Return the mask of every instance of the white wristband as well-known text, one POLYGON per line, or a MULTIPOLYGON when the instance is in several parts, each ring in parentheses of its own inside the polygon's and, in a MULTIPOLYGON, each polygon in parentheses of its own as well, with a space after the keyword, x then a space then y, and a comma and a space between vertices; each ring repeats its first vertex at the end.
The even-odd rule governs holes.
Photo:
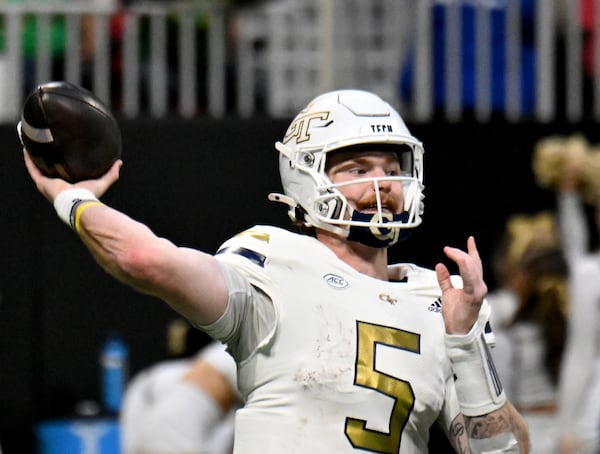
POLYGON ((485 340, 481 323, 478 321, 467 335, 445 335, 445 343, 448 355, 453 367, 457 396, 463 413, 467 416, 477 416, 487 414, 502 407, 506 401, 506 397, 491 356, 488 345, 485 340))
POLYGON ((74 217, 77 205, 84 201, 88 201, 99 202, 98 198, 89 190, 82 188, 75 188, 69 189, 63 191, 58 194, 54 201, 54 208, 60 219, 66 224, 72 228, 75 228, 74 217))

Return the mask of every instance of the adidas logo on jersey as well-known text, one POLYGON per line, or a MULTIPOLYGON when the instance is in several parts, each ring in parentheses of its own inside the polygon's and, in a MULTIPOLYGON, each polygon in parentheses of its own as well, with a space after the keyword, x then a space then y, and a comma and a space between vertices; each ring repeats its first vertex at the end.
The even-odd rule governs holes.
POLYGON ((429 305, 428 310, 432 312, 441 312, 441 305, 442 307, 441 299, 439 298, 429 305))

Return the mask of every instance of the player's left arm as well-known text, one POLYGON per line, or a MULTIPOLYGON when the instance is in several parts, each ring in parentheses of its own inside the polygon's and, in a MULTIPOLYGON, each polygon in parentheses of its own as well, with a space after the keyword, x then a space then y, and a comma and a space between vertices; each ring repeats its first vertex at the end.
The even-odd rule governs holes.
POLYGON ((448 436, 450 443, 457 453, 530 453, 530 447, 528 430, 525 422, 511 403, 507 401, 501 408, 485 415, 468 417, 460 413, 453 421, 450 426, 448 436))
POLYGON ((444 248, 445 255, 457 264, 462 281, 462 287, 454 286, 448 268, 443 264, 435 265, 438 282, 442 291, 442 311, 446 330, 445 341, 448 354, 453 368, 457 398, 462 413, 452 421, 449 431, 449 439, 458 453, 484 453, 488 452, 507 453, 528 453, 530 449, 529 435, 526 423, 514 407, 507 399, 496 371, 484 334, 486 320, 481 316, 481 308, 487 293, 487 286, 483 279, 483 268, 473 237, 469 237, 466 252, 456 248, 448 247, 444 248))

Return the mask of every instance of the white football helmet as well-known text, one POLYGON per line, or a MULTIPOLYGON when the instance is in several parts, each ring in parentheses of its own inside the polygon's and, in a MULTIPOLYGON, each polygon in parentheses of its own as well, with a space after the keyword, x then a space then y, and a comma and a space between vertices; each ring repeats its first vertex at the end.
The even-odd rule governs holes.
POLYGON ((367 231, 376 238, 375 246, 389 246, 398 240, 401 229, 414 228, 420 224, 423 211, 423 148, 421 142, 412 136, 398 112, 375 94, 359 90, 341 90, 323 94, 315 98, 294 119, 288 128, 283 140, 274 145, 280 153, 280 173, 284 194, 269 194, 270 200, 286 203, 289 207, 288 214, 293 221, 327 230, 353 240, 353 231, 367 231), (377 148, 393 148, 398 154, 403 175, 361 179, 351 183, 370 181, 374 184, 378 207, 376 215, 361 213, 351 207, 346 199, 326 175, 326 161, 328 153, 339 149, 376 143, 377 148), (384 179, 402 181, 404 189, 404 214, 393 215, 382 210, 378 182, 384 179))

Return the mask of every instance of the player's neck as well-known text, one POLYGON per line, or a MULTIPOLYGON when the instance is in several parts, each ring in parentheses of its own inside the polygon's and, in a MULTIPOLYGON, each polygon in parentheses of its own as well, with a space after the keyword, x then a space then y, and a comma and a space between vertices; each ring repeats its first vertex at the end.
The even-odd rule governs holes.
POLYGON ((386 248, 375 248, 353 241, 348 241, 330 232, 324 231, 317 231, 317 239, 331 249, 336 255, 341 260, 359 272, 374 278, 384 280, 388 280, 388 257, 386 248))

